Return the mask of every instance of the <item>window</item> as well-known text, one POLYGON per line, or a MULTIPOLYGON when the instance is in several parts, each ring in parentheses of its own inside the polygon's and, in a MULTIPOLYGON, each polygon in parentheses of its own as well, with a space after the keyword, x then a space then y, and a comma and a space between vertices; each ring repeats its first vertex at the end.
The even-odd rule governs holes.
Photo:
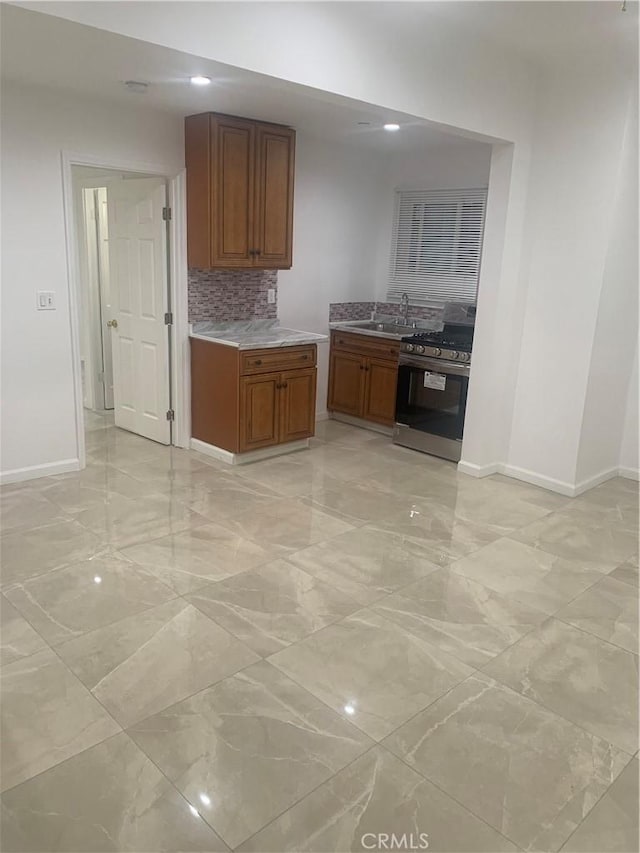
POLYGON ((391 300, 398 299, 406 292, 413 303, 435 299, 454 299, 475 300, 479 275, 487 192, 486 188, 473 189, 413 191, 397 191, 393 233, 388 295, 391 300))

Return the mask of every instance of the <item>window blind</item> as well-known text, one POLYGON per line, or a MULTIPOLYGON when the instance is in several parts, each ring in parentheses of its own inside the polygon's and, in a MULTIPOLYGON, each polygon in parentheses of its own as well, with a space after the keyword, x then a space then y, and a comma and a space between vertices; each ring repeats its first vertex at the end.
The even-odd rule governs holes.
POLYGON ((390 300, 398 299, 406 292, 412 302, 419 302, 434 299, 454 299, 475 300, 479 276, 487 192, 486 188, 452 190, 396 191, 396 198, 388 293, 390 300))

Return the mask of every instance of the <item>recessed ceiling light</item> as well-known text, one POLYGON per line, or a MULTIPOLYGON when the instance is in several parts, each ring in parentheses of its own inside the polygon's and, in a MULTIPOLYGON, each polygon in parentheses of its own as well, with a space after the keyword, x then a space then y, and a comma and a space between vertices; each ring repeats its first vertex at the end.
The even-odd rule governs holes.
POLYGON ((211 82, 211 78, 205 76, 198 75, 190 77, 191 84, 198 86, 208 86, 211 82))
POLYGON ((400 129, 400 125, 396 123, 388 123, 383 126, 386 131, 390 131, 391 132, 397 131, 400 129))
POLYGON ((138 94, 143 94, 147 92, 149 85, 147 82, 132 80, 127 80, 124 84, 129 91, 138 94))

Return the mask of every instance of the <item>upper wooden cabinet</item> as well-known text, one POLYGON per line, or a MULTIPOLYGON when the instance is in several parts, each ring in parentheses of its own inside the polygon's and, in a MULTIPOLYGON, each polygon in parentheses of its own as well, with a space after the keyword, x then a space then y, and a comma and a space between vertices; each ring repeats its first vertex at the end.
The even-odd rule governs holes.
POLYGON ((185 121, 185 150, 187 173, 187 235, 188 267, 193 268, 290 268, 292 264, 293 195, 294 179, 295 131, 287 127, 211 113, 188 116, 185 121))

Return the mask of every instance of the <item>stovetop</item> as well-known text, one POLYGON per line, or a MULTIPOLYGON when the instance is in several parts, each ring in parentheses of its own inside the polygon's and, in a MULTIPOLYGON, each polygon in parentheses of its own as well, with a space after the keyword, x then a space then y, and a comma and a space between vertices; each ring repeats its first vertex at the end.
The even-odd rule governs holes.
POLYGON ((466 362, 470 362, 473 339, 473 326, 460 326, 452 324, 445 326, 441 332, 430 331, 420 332, 410 336, 402 337, 401 342, 401 352, 416 355, 422 355, 426 357, 466 362))
POLYGON ((472 346, 472 339, 467 335, 458 335, 445 334, 445 332, 423 332, 401 338, 403 343, 425 344, 436 347, 444 347, 455 350, 466 352, 471 352, 472 346))

